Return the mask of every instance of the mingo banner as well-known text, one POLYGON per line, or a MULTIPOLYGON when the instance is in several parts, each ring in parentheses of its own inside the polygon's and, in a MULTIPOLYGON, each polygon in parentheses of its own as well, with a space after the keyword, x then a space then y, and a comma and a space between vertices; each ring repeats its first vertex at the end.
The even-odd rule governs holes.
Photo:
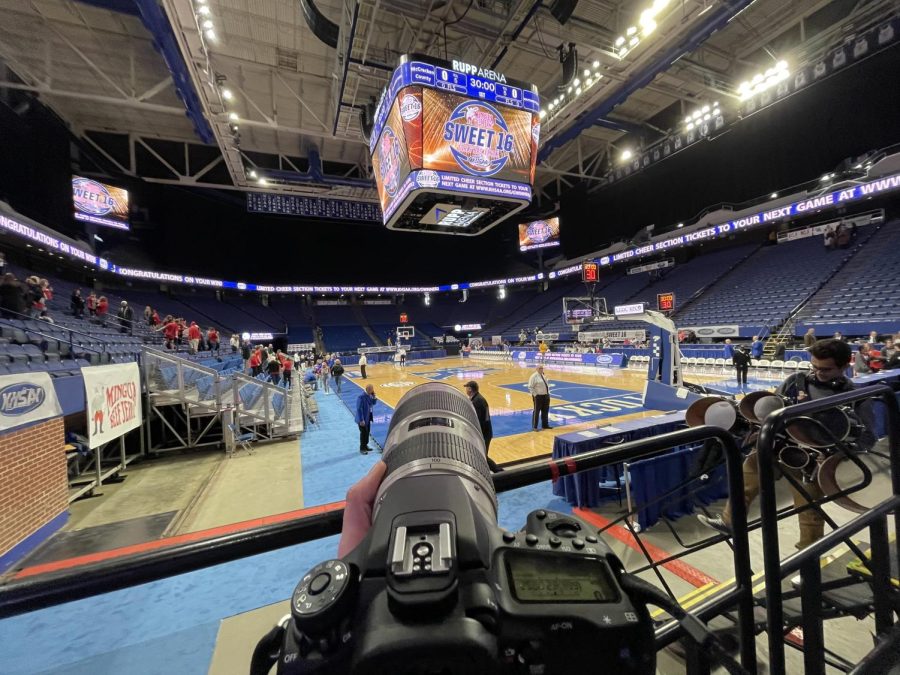
POLYGON ((15 427, 61 415, 62 411, 60 406, 49 373, 31 373, 0 376, 0 431, 4 431, 15 427))
POLYGON ((142 418, 140 375, 137 363, 88 367, 82 368, 85 389, 88 426, 89 447, 94 448, 117 438, 129 431, 140 426, 142 418))

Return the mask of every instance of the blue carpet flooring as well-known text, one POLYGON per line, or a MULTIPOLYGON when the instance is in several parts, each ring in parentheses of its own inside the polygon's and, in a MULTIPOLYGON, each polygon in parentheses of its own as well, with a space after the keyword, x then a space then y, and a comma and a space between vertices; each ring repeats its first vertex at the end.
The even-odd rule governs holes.
MULTIPOLYGON (((288 598, 301 575, 313 565, 336 554, 337 537, 330 537, 119 591, 114 592, 0 621, 0 671, 3 675, 127 673, 131 675, 201 675, 208 671, 220 620, 288 598)), ((344 383, 343 396, 317 394, 321 424, 302 435, 304 506, 343 500, 348 488, 378 460, 378 453, 358 454, 358 434, 353 419, 341 400, 348 400, 353 407, 361 389, 344 383)), ((572 509, 553 494, 549 483, 500 494, 500 526, 518 530, 531 510, 545 507, 567 512, 572 509)), ((381 420, 379 426, 382 443, 388 422, 381 420)), ((386 415, 383 406, 375 414, 386 415)))

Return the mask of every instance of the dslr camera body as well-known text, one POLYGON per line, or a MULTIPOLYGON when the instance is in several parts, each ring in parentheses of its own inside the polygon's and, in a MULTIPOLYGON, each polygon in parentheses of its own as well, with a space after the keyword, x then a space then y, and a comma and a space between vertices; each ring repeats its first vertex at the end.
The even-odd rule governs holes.
POLYGON ((629 597, 620 584, 624 566, 588 524, 573 516, 542 510, 531 512, 521 532, 506 531, 497 526, 497 503, 481 434, 471 403, 461 392, 439 382, 416 386, 401 399, 392 420, 384 455, 388 470, 375 501, 372 527, 364 540, 345 559, 322 562, 303 576, 291 597, 291 614, 256 647, 253 672, 267 672, 276 658, 278 674, 327 673, 378 675, 476 675, 482 673, 524 673, 538 675, 606 670, 623 674, 655 673, 653 627, 646 605, 629 597))

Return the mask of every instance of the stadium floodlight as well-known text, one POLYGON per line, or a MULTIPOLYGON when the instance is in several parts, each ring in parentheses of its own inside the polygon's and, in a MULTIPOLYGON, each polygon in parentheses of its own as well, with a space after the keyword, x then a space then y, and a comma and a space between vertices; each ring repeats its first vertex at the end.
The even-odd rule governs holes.
POLYGON ((545 109, 541 109, 539 113, 539 117, 540 119, 544 119, 545 118, 547 114, 547 110, 545 109))
POLYGON ((778 197, 779 196, 777 192, 773 192, 770 196, 770 199, 774 199, 778 197))
POLYGON ((624 44, 626 40, 624 36, 619 36, 616 40, 614 44, 616 47, 620 47, 624 44))
POLYGON ((620 156, 621 161, 626 162, 632 158, 633 154, 633 153, 630 149, 626 149, 624 150, 623 150, 620 156))
POLYGON ((576 87, 576 92, 575 90, 576 95, 580 95, 582 92, 582 88, 580 87, 576 87))
POLYGON ((598 69, 599 69, 600 65, 601 65, 599 60, 595 60, 592 65, 595 70, 598 69))
POLYGON ((239 121, 239 117, 237 113, 235 112, 229 112, 228 115, 228 119, 233 122, 235 122, 239 121))
POLYGON ((771 88, 791 76, 788 63, 784 60, 779 60, 775 65, 762 73, 758 73, 748 80, 743 81, 738 88, 738 94, 741 100, 745 100, 755 95, 771 88))
POLYGON ((209 30, 213 29, 214 25, 212 21, 208 19, 207 19, 203 21, 201 25, 203 29, 208 30, 209 30))
POLYGON ((637 28, 633 26, 630 26, 626 31, 626 36, 630 37, 631 36, 635 35, 637 32, 637 28))
POLYGON ((425 293, 424 296, 424 305, 426 306, 430 306, 431 302, 431 297, 429 293, 425 293))
POLYGON ((506 290, 504 286, 500 286, 498 290, 498 299, 502 300, 506 298, 506 290))
POLYGON ((205 31, 206 38, 210 41, 214 43, 217 39, 217 35, 213 29, 209 29, 205 31))
POLYGON ((585 78, 589 78, 591 74, 591 73, 590 69, 585 69, 583 72, 583 74, 585 78))
POLYGON ((251 179, 257 179, 258 177, 258 175, 256 171, 252 169, 251 169, 248 174, 251 179))
POLYGON ((677 228, 683 228, 684 224, 685 223, 678 223, 677 226, 677 228))
POLYGON ((226 88, 222 88, 221 91, 222 98, 227 101, 231 101, 234 97, 233 94, 230 89, 226 88))
POLYGON ((200 15, 204 16, 208 16, 212 13, 208 5, 204 4, 203 4, 198 7, 197 11, 200 15))

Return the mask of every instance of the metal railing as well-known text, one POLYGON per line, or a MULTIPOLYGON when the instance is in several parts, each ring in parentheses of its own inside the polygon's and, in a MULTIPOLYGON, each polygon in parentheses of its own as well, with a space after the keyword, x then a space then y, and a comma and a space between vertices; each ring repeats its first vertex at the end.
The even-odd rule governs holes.
MULTIPOLYGON (((848 537, 897 507, 900 488, 900 407, 892 389, 882 384, 785 407, 769 415, 761 427, 757 443, 764 568, 766 582, 765 597, 770 672, 774 675, 785 675, 783 591, 780 580, 792 571, 803 569, 815 585, 817 572, 813 573, 811 567, 819 568, 820 555, 841 541, 847 541, 852 550, 857 548, 848 537), (840 406, 848 406, 871 399, 879 399, 886 407, 893 497, 867 513, 836 529, 824 538, 784 561, 780 562, 778 523, 780 519, 809 508, 815 508, 833 528, 836 524, 816 503, 778 513, 775 492, 776 443, 790 421, 800 418, 811 420, 811 415, 840 406)), ((809 598, 804 590, 804 639, 808 627, 814 634, 813 645, 805 644, 804 649, 812 650, 822 647, 820 615, 816 612, 807 617, 807 604, 814 600, 821 605, 821 597, 809 598)), ((881 634, 887 622, 881 608, 876 614, 876 628, 881 634)), ((884 531, 872 532, 880 537, 879 547, 887 551, 887 530, 884 524, 884 531)), ((895 546, 900 556, 900 523, 895 519, 895 546)), ((811 666, 807 657, 807 672, 825 672, 811 666)), ((873 538, 873 555, 877 547, 873 538)), ((889 571, 884 574, 886 584, 889 571)), ((733 499, 735 504, 743 500, 733 499)))

